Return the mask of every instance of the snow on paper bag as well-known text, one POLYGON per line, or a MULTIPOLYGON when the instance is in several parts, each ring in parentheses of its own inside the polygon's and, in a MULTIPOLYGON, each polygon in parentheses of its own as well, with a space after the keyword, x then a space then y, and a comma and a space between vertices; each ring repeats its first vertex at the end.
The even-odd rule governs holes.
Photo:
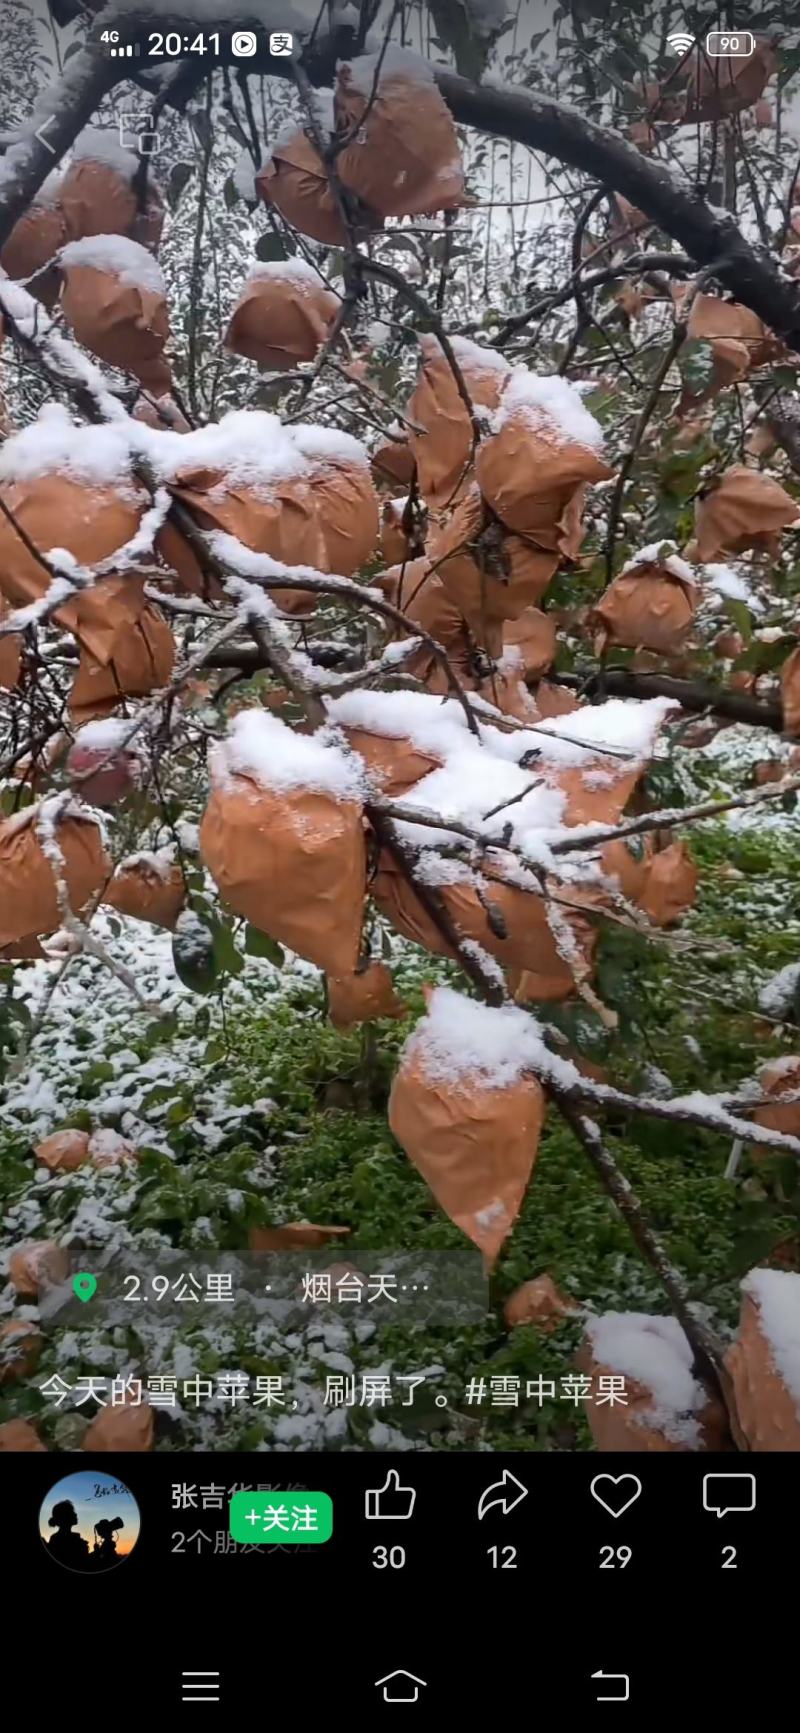
POLYGON ((473 487, 430 540, 429 554, 444 588, 459 609, 480 643, 485 645, 487 632, 506 621, 517 618, 525 609, 539 601, 557 568, 558 556, 526 543, 522 538, 507 533, 500 522, 487 511, 477 488, 473 487))
POLYGON ((57 255, 68 237, 64 217, 57 199, 58 181, 49 176, 28 208, 17 221, 0 252, 0 265, 10 279, 23 282, 28 292, 49 309, 58 299, 61 281, 57 255))
POLYGON ((592 1396, 586 1408, 588 1422, 598 1451, 657 1453, 717 1451, 725 1448, 728 1435, 727 1417, 721 1402, 693 1372, 693 1350, 679 1322, 673 1318, 634 1312, 611 1312, 588 1320, 586 1340, 576 1360, 580 1371, 592 1378, 592 1396), (602 1400, 612 1377, 626 1400, 614 1402, 602 1400))
POLYGON ((260 929, 332 975, 347 975, 355 970, 359 956, 366 874, 366 854, 362 817, 362 775, 358 762, 318 736, 300 736, 263 710, 250 709, 236 715, 225 741, 213 749, 211 757, 212 790, 199 832, 202 857, 229 905, 260 929))
POLYGON ((306 424, 295 424, 292 430, 296 449, 309 467, 310 484, 324 549, 324 569, 339 576, 352 577, 376 552, 379 536, 379 518, 378 503, 366 450, 358 440, 339 431, 306 424))
MULTIPOLYGON (((782 1101, 782 1097, 800 1096, 800 1055, 785 1055, 767 1061, 760 1069, 757 1078, 760 1094, 771 1099, 769 1104, 752 1109, 752 1118, 759 1125, 770 1130, 796 1136, 800 1135, 800 1099, 782 1101)), ((769 1146, 755 1145, 751 1147, 751 1155, 756 1161, 770 1155, 769 1146)))
POLYGON ((546 1111, 545 1091, 532 1073, 538 1058, 539 1037, 534 1022, 516 1007, 488 1008, 443 986, 432 991, 427 1010, 404 1049, 390 1096, 388 1113, 391 1130, 452 1221, 480 1248, 488 1266, 493 1265, 517 1218, 534 1165, 546 1111))
MULTIPOLYGON (((230 534, 255 553, 263 553, 284 564, 349 576, 369 557, 378 540, 378 507, 366 450, 352 435, 306 424, 282 425, 278 417, 261 411, 233 411, 216 424, 209 424, 167 444, 158 476, 189 510, 199 529, 230 534)), ((202 574, 194 552, 180 534, 164 540, 163 533, 158 544, 185 584, 196 589, 202 585, 202 574)), ((317 603, 312 592, 276 589, 270 592, 277 605, 290 612, 309 612, 317 603)))
MULTIPOLYGON (((68 551, 81 566, 95 566, 110 557, 136 534, 149 497, 133 481, 129 445, 124 431, 111 425, 76 427, 62 405, 48 404, 34 422, 0 446, 0 492, 11 513, 34 546, 46 555, 54 546, 68 551)), ((41 599, 50 588, 50 572, 33 555, 8 518, 0 514, 0 591, 18 608, 41 599)), ((73 597, 54 613, 55 624, 74 632, 79 604, 73 597)))
POLYGON ((19 1246, 11 1252, 8 1267, 8 1278, 17 1295, 25 1299, 35 1301, 43 1284, 58 1284, 66 1279, 70 1265, 70 1252, 52 1240, 27 1242, 19 1246))
POLYGON ((420 779, 438 766, 439 760, 415 747, 408 738, 382 734, 365 728, 342 723, 343 731, 354 751, 359 754, 366 767, 370 780, 374 782, 385 799, 399 799, 420 779))
POLYGON ((329 334, 341 303, 339 297, 326 288, 319 272, 302 257, 252 266, 235 307, 224 340, 224 347, 231 352, 255 361, 268 370, 292 370, 300 363, 313 361, 320 346, 329 334))
POLYGON ((396 993, 391 972, 385 963, 373 959, 364 967, 347 976, 328 976, 327 981, 329 1015, 336 1029, 345 1031, 361 1023, 377 1018, 399 1019, 405 1016, 408 1008, 396 993))
POLYGON ((636 555, 606 589, 593 610, 592 621, 598 629, 598 651, 612 644, 633 648, 643 647, 664 655, 674 654, 681 649, 691 628, 699 598, 693 569, 672 552, 661 554, 659 548, 650 548, 636 555))
POLYGON ((68 1128, 51 1134, 34 1148, 34 1156, 51 1172, 73 1172, 89 1161, 89 1134, 83 1130, 68 1128))
POLYGON ((479 444, 475 465, 476 478, 486 501, 508 529, 529 537, 541 547, 575 558, 582 542, 581 509, 586 483, 608 479, 613 473, 601 456, 602 430, 584 406, 574 386, 559 377, 537 377, 521 366, 515 368, 505 383, 492 435, 479 444))
POLYGON ((28 808, 0 822, 0 945, 55 931, 63 923, 56 876, 63 879, 71 910, 77 914, 110 874, 111 867, 104 850, 100 828, 90 812, 73 805, 59 812, 60 797, 28 808))
POLYGON ((117 912, 168 930, 173 930, 184 904, 186 889, 182 872, 168 850, 151 854, 143 853, 121 861, 103 895, 102 906, 114 908, 117 912))
POLYGON ((280 132, 254 180, 258 193, 265 204, 274 206, 293 228, 324 245, 341 247, 346 244, 347 236, 328 177, 325 165, 316 147, 302 129, 290 127, 285 134, 280 132))
POLYGON ((800 517, 800 506, 778 483, 765 473, 737 464, 725 471, 716 485, 698 497, 695 506, 695 553, 700 562, 715 561, 722 553, 736 553, 751 549, 763 550, 776 556, 781 544, 781 531, 797 524, 800 517))
POLYGON ((169 321, 163 273, 151 254, 136 242, 116 234, 101 234, 66 245, 59 256, 64 274, 61 304, 64 317, 79 343, 108 364, 133 374, 156 398, 170 392, 172 381, 171 369, 163 351, 169 336, 169 321))
POLYGON ((726 1357, 726 1367, 732 1379, 739 1423, 752 1451, 800 1452, 800 1273, 756 1268, 742 1282, 742 1307, 737 1335, 726 1357))
MULTIPOLYGON (((436 337, 425 333, 420 339, 421 366, 407 410, 409 447, 416 464, 420 492, 430 509, 439 510, 453 503, 465 483, 473 446, 473 427, 451 366, 436 337)), ((472 404, 489 409, 497 409, 502 388, 509 373, 508 362, 496 351, 485 349, 465 339, 452 338, 451 346, 472 404)))
POLYGON ((134 184, 140 158, 120 145, 118 133, 109 129, 86 127, 73 144, 72 158, 61 183, 59 202, 64 216, 68 239, 75 240, 101 235, 131 236, 139 218, 139 205, 134 184))
POLYGON ((377 55, 371 54, 340 65, 334 97, 334 112, 338 137, 347 139, 336 160, 342 185, 357 196, 367 208, 386 218, 458 209, 464 202, 464 179, 458 140, 452 115, 434 81, 433 69, 420 57, 392 44, 377 55))

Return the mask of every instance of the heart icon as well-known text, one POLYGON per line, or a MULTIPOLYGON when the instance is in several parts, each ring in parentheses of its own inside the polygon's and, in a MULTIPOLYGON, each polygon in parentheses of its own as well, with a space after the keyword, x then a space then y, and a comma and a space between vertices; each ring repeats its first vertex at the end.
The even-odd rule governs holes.
POLYGON ((616 1477, 609 1474, 601 1474, 594 1477, 590 1486, 590 1494, 613 1518, 618 1518, 633 1505, 642 1493, 642 1484, 638 1477, 632 1474, 623 1474, 616 1477))

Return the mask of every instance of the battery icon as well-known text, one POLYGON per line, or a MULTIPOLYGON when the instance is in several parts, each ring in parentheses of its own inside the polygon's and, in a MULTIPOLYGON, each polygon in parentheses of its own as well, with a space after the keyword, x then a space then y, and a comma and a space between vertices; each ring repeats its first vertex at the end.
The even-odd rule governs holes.
POLYGON ((755 38, 751 31, 711 31, 706 38, 706 52, 710 58, 747 58, 753 54, 755 47, 755 38))

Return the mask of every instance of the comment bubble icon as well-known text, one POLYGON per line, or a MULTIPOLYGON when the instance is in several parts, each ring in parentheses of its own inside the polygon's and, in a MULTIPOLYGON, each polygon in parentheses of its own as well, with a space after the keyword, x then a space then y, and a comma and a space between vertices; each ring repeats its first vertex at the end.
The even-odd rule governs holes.
POLYGON ((703 1478, 703 1508, 720 1518, 728 1514, 753 1512, 756 1507, 756 1479, 753 1473, 707 1473, 703 1478))

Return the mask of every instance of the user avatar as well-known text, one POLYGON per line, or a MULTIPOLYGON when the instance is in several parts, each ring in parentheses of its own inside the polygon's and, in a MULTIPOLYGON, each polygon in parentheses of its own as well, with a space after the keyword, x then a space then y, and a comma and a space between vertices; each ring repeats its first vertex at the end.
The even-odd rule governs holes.
POLYGON ((64 1477, 53 1486, 42 1502, 39 1519, 40 1536, 50 1556, 67 1568, 91 1575, 114 1568, 130 1555, 137 1542, 140 1529, 140 1515, 137 1502, 127 1487, 114 1476, 95 1471, 82 1471, 64 1477))

